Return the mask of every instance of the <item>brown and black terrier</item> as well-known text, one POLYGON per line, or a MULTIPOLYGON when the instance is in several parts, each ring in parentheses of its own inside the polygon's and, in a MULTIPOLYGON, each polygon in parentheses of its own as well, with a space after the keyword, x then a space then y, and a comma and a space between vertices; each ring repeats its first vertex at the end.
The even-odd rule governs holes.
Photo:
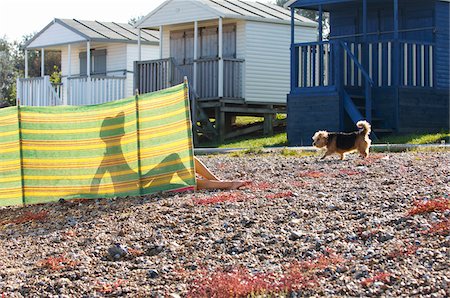
POLYGON ((342 161, 345 157, 345 153, 357 150, 363 158, 368 157, 371 144, 371 140, 368 138, 371 131, 371 125, 366 121, 358 121, 356 125, 361 130, 349 133, 337 132, 317 131, 312 138, 313 140, 313 146, 320 148, 326 147, 327 150, 321 159, 323 159, 327 156, 336 153, 340 155, 342 161))

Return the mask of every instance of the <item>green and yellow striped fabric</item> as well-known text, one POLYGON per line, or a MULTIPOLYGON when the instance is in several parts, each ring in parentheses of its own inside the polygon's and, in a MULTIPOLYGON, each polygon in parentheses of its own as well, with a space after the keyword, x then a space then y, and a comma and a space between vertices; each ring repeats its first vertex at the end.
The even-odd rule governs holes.
POLYGON ((52 202, 60 199, 109 197, 143 195, 160 191, 190 189, 195 186, 195 177, 190 117, 186 86, 182 84, 171 88, 139 96, 137 100, 133 97, 98 105, 86 106, 32 107, 13 107, 0 109, 0 206, 52 202))

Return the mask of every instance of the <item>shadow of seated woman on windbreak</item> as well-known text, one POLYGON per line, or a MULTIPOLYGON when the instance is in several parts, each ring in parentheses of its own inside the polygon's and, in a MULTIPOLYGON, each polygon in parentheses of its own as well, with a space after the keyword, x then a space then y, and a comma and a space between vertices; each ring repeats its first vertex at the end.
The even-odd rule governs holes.
POLYGON ((139 173, 132 169, 128 163, 124 155, 122 142, 125 135, 125 115, 123 111, 112 117, 107 117, 103 120, 100 132, 100 137, 105 144, 106 151, 91 183, 91 193, 96 195, 99 191, 101 181, 108 172, 110 175, 114 190, 114 194, 117 194, 134 190, 139 190, 139 187, 148 188, 167 185, 170 189, 186 187, 190 180, 186 178, 191 176, 189 172, 183 164, 179 155, 175 153, 170 154, 163 159, 160 163, 146 173, 142 175, 142 187, 139 182, 139 173), (185 184, 179 183, 170 183, 177 174, 185 184), (172 172, 167 173, 168 170, 172 172))
MULTIPOLYGON (((185 187, 191 184, 192 173, 184 165, 180 157, 177 153, 171 153, 139 179, 139 173, 133 170, 125 159, 122 146, 123 138, 125 134, 125 113, 121 112, 113 117, 107 117, 103 120, 100 133, 100 137, 105 144, 106 149, 102 161, 97 170, 91 183, 91 194, 98 194, 101 181, 108 172, 110 176, 114 190, 114 194, 129 192, 140 188, 171 189, 177 189, 185 187), (174 179, 176 175, 180 179, 174 179), (174 182, 172 181, 179 181, 179 183, 174 182)), ((194 157, 195 167, 196 173, 200 176, 197 180, 196 189, 236 189, 249 183, 248 181, 224 181, 215 176, 201 161, 194 157)))

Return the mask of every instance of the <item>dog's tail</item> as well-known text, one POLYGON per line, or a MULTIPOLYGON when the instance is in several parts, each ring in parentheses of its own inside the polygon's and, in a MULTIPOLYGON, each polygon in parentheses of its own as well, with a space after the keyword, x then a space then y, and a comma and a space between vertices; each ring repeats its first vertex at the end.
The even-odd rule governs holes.
POLYGON ((371 130, 371 126, 367 121, 363 120, 362 121, 358 121, 357 124, 356 124, 358 128, 362 128, 363 129, 363 133, 367 135, 370 134, 371 130))

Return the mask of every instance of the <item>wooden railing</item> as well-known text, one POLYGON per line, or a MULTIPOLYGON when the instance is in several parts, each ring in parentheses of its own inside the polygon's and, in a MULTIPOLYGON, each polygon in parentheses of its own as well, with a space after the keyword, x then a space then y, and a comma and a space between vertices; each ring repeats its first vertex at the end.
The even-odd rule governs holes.
POLYGON ((20 105, 29 106, 53 106, 62 104, 61 96, 61 86, 57 87, 57 89, 51 84, 49 76, 43 76, 45 77, 25 78, 17 78, 17 99, 20 105))
POLYGON ((125 97, 125 77, 94 76, 96 77, 73 77, 67 78, 67 105, 85 105, 102 103, 119 99, 125 97))
POLYGON ((173 60, 169 58, 165 59, 146 61, 135 61, 134 68, 134 83, 135 89, 138 89, 140 93, 146 93, 155 91, 167 88, 173 85, 173 60))
POLYGON ((434 44, 431 43, 400 41, 400 63, 404 66, 400 68, 400 79, 401 85, 406 86, 434 87, 434 44))
POLYGON ((398 41, 399 56, 397 61, 394 56, 394 41, 384 41, 364 43, 360 42, 347 42, 340 40, 332 41, 294 44, 292 49, 293 69, 293 88, 320 87, 332 86, 340 83, 348 87, 363 87, 364 79, 363 69, 367 72, 375 87, 389 87, 394 85, 394 63, 397 63, 399 80, 399 86, 418 87, 434 87, 434 47, 433 43, 398 41), (344 53, 342 49, 342 42, 348 46, 348 52, 344 53), (349 59, 350 54, 356 59, 349 59), (364 68, 358 67, 357 62, 364 68))
POLYGON ((327 41, 322 42, 318 42, 295 44, 293 50, 295 54, 293 57, 296 61, 298 68, 295 74, 296 76, 295 82, 298 87, 312 87, 329 86, 334 84, 332 48, 335 46, 335 43, 331 43, 327 41))
MULTIPOLYGON (((191 85, 196 92, 196 96, 203 99, 216 98, 219 96, 218 88, 219 70, 219 58, 199 59, 195 61, 197 65, 197 77, 194 81, 194 62, 185 64, 177 65, 172 58, 165 59, 135 62, 135 88, 139 89, 140 93, 156 91, 183 82, 183 78, 186 76, 191 84, 196 80, 196 86, 191 85)), ((240 59, 223 58, 223 75, 224 81, 223 88, 223 97, 230 98, 242 98, 242 73, 244 60, 240 59)))

